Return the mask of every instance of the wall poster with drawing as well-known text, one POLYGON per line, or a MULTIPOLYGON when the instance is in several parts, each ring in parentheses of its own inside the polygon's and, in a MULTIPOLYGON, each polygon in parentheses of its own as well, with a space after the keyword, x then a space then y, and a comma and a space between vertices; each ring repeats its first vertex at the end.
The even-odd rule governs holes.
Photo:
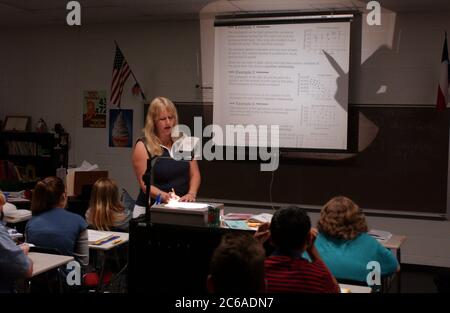
POLYGON ((106 128, 106 93, 105 89, 100 91, 84 91, 83 98, 83 128, 106 128))

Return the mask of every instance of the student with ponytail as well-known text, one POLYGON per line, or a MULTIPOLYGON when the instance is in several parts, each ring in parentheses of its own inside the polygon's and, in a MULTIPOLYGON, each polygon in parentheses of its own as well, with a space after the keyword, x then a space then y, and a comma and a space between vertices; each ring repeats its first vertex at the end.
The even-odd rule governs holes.
POLYGON ((36 184, 33 194, 31 206, 32 218, 27 224, 25 232, 27 242, 41 247, 57 249, 61 254, 74 256, 83 268, 89 264, 89 253, 87 227, 86 221, 79 215, 69 212, 64 209, 67 203, 67 197, 64 183, 59 177, 47 177, 36 184))

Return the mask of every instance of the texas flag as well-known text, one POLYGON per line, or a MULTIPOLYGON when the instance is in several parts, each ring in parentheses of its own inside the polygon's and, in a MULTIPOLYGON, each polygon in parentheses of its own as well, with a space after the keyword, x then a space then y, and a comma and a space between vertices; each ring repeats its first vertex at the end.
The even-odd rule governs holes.
POLYGON ((441 65, 441 70, 438 91, 436 107, 437 111, 442 111, 446 109, 448 101, 448 97, 449 93, 448 94, 449 84, 449 58, 447 42, 447 33, 445 33, 445 37, 442 56, 441 65))

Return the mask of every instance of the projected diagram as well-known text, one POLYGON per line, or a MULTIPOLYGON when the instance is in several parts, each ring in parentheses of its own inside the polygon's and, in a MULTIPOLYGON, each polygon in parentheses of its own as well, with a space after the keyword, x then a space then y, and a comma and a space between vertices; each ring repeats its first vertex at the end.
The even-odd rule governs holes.
POLYGON ((298 75, 298 95, 301 99, 306 97, 314 100, 323 101, 329 100, 333 99, 335 91, 334 79, 330 76, 320 75, 315 75, 311 76, 307 75, 298 75))
POLYGON ((324 50, 331 54, 339 53, 346 50, 346 46, 347 40, 346 36, 341 30, 335 29, 317 29, 313 30, 305 30, 304 35, 304 43, 303 48, 309 52, 320 53, 324 50))
POLYGON ((326 105, 313 105, 309 107, 304 106, 302 110, 301 123, 302 126, 312 127, 315 129, 328 129, 337 126, 339 122, 337 116, 336 110, 334 107, 326 105))

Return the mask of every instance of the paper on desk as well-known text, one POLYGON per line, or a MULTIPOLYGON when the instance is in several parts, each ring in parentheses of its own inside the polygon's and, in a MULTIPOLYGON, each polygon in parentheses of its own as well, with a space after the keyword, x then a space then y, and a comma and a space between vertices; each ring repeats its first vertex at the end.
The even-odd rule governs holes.
POLYGON ((273 216, 272 214, 266 213, 262 213, 260 214, 254 215, 250 217, 248 221, 254 223, 270 223, 273 216))
POLYGON ((367 233, 376 239, 381 241, 385 241, 389 240, 392 236, 392 233, 388 232, 389 231, 385 231, 374 229, 372 229, 367 233))
POLYGON ((252 230, 253 229, 249 227, 245 221, 237 220, 226 220, 224 221, 227 226, 232 229, 248 230, 252 230))
POLYGON ((253 216, 253 214, 243 213, 229 213, 223 216, 224 221, 225 220, 246 220, 253 216))

